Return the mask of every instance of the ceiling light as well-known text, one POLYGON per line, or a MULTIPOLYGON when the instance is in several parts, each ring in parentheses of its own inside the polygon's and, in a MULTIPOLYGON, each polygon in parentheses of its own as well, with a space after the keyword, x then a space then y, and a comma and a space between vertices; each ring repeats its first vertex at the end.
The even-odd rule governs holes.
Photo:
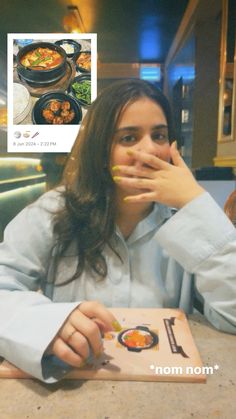
POLYGON ((86 32, 81 15, 77 6, 69 5, 67 7, 68 11, 68 13, 63 19, 63 26, 66 32, 73 33, 79 32, 79 33, 83 32, 84 33, 86 32))

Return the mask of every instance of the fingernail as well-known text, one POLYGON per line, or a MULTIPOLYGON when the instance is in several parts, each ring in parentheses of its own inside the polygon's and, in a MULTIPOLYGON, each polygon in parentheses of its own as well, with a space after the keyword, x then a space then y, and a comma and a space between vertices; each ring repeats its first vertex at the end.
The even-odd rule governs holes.
POLYGON ((82 362, 79 367, 79 368, 83 368, 86 364, 86 361, 82 361, 82 362))
POLYGON ((128 151, 127 149, 127 154, 129 155, 133 155, 133 151, 129 149, 128 151))
POLYGON ((100 358, 103 353, 103 351, 102 351, 100 352, 99 352, 95 354, 95 358, 100 358))
POLYGON ((112 326, 114 330, 114 331, 118 332, 122 330, 122 328, 118 321, 117 320, 112 322, 112 326))
POLYGON ((113 166, 112 169, 112 171, 118 171, 119 170, 119 166, 113 166))
POLYGON ((118 182, 117 183, 121 181, 121 177, 115 176, 113 178, 114 182, 118 182))
POLYGON ((177 149, 177 142, 176 139, 173 143, 175 149, 177 149))
POLYGON ((126 198, 123 198, 124 203, 125 202, 129 202, 130 198, 128 197, 124 197, 126 198))

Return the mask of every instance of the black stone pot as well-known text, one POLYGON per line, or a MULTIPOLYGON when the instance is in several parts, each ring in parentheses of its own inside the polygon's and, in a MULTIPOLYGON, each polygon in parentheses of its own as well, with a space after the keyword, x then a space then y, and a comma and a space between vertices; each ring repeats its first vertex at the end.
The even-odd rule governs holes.
POLYGON ((36 124, 53 125, 48 123, 44 118, 42 114, 43 110, 43 109, 47 108, 49 103, 53 100, 60 101, 58 102, 68 101, 70 102, 71 108, 75 113, 75 115, 72 121, 65 125, 77 125, 81 122, 82 116, 82 110, 80 104, 71 96, 67 94, 59 92, 51 92, 45 94, 39 98, 34 107, 32 112, 32 116, 33 124, 36 124))
POLYGON ((67 57, 66 53, 63 48, 59 46, 52 43, 46 42, 39 42, 37 43, 33 43, 26 46, 21 49, 18 53, 16 58, 17 66, 17 71, 20 78, 24 80, 28 83, 33 86, 37 86, 42 87, 56 82, 62 78, 65 75, 67 63, 66 59, 67 57), (48 48, 57 51, 61 55, 63 59, 62 63, 55 67, 51 69, 43 70, 45 69, 39 70, 35 70, 31 68, 27 68, 20 63, 21 58, 28 52, 39 47, 48 48))

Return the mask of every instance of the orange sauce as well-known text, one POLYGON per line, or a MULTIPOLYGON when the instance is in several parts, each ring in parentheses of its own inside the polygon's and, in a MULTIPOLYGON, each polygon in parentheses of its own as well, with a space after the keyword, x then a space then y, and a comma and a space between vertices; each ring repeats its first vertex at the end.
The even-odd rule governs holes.
POLYGON ((138 330, 132 330, 134 331, 129 331, 124 337, 125 344, 129 347, 141 347, 139 348, 145 347, 151 344, 153 340, 151 336, 148 334, 143 334, 138 330))
POLYGON ((24 67, 29 68, 35 70, 46 70, 54 68, 58 66, 62 63, 63 59, 62 55, 58 52, 52 49, 48 48, 42 48, 40 47, 35 49, 28 52, 21 57, 20 62, 24 67))

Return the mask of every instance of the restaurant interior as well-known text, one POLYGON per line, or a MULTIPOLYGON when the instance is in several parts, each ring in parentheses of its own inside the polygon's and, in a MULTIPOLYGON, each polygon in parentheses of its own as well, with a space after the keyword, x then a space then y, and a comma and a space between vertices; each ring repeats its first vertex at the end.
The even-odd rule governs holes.
MULTIPOLYGON (((236 67, 235 56, 236 0, 1 0, 0 30, 0 241, 2 240, 5 227, 16 214, 46 191, 60 183, 68 154, 64 152, 8 152, 9 97, 8 92, 7 34, 67 34, 72 40, 75 34, 97 34, 97 93, 116 80, 127 78, 140 78, 152 82, 164 92, 170 101, 174 117, 177 143, 183 157, 197 179, 212 195, 236 226, 236 67)), ((23 371, 15 370, 0 380, 0 419, 10 418, 77 419, 131 419, 135 418, 166 419, 231 419, 235 418, 235 345, 235 335, 216 330, 200 313, 202 308, 195 304, 196 312, 189 316, 186 324, 193 337, 204 368, 208 369, 207 381, 201 383, 198 369, 195 374, 199 382, 184 382, 180 373, 177 380, 164 374, 159 379, 155 372, 160 362, 147 362, 148 382, 127 377, 126 368, 130 366, 135 374, 140 372, 140 364, 126 362, 125 381, 102 379, 66 379, 58 383, 46 384, 35 379, 19 379, 23 371)), ((160 341, 179 351, 190 347, 187 340, 175 341, 175 335, 168 333, 169 341, 160 341)), ((186 320, 181 309, 179 316, 166 319, 165 326, 172 330, 186 320)), ((184 353, 173 353, 173 357, 189 362, 184 353)), ((112 372, 120 374, 118 368, 111 357, 110 367, 112 372)), ((9 320, 4 312, 4 332, 8 330, 9 320)), ((157 348, 151 348, 150 360, 155 358, 157 348)), ((212 281, 218 283, 213 277, 217 270, 217 263, 212 268, 212 281)), ((192 246, 198 250, 199 244, 195 239, 192 246)), ((226 262, 222 268, 224 273, 228 270, 226 262)), ((157 323, 156 333, 160 333, 160 323, 157 323)), ((41 330, 36 326, 36 331, 40 339, 41 330)), ((224 295, 224 287, 220 284, 220 292, 224 295)), ((4 366, 4 359, 0 357, 0 365, 4 366)), ((126 314, 122 311, 122 323, 126 314)), ((128 353, 127 348, 122 347, 123 352, 128 353)), ((227 303, 222 302, 223 310, 227 303)), ((235 280, 235 274, 229 278, 235 280)), ((107 340, 108 346, 113 340, 107 340)), ((103 287, 103 282, 96 285, 103 287)), ((67 262, 69 267, 71 258, 67 262)))
MULTIPOLYGON (((1 70, 0 90, 0 241, 6 225, 20 210, 47 190, 57 185, 60 181, 68 153, 9 153, 7 149, 7 33, 72 33, 97 34, 97 92, 116 80, 127 78, 141 78, 156 84, 169 97, 174 117, 177 143, 184 159, 196 177, 218 202, 223 207, 236 188, 236 72, 235 51, 236 3, 232 0, 121 0, 117 2, 106 0, 43 0, 39 1, 25 0, 1 0, 0 66, 1 70)), ((236 218, 235 212, 232 221, 236 218)))

